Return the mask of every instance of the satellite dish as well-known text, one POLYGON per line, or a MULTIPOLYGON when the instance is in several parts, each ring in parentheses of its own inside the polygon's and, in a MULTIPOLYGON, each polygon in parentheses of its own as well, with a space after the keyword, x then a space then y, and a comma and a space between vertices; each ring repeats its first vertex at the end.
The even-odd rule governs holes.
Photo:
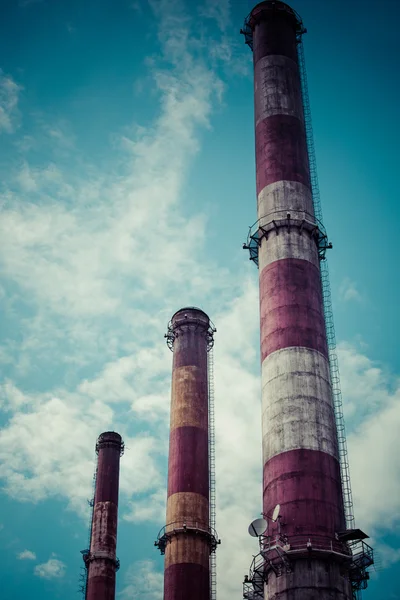
POLYGON ((268 524, 267 521, 262 518, 261 518, 254 520, 249 526, 248 531, 251 537, 258 537, 262 535, 267 529, 268 524))
POLYGON ((272 516, 272 521, 276 522, 279 516, 280 510, 280 504, 277 504, 274 509, 272 516))

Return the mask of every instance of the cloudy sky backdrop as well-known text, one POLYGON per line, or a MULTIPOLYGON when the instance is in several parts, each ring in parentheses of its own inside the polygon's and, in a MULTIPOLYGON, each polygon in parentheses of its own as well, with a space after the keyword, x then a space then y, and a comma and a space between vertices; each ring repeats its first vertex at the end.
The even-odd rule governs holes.
MULTIPOLYGON (((87 546, 96 436, 109 427, 122 433, 127 447, 122 461, 118 554, 122 564, 117 579, 118 599, 162 600, 162 561, 152 544, 165 519, 171 355, 163 339, 169 317, 183 305, 200 305, 216 323, 215 362, 217 465, 217 524, 222 543, 218 551, 218 600, 241 599, 241 581, 257 549, 246 528, 261 510, 260 386, 257 270, 240 247, 256 217, 251 53, 238 32, 253 3, 241 0, 2 0, 0 8, 0 202, 0 327, 0 588, 6 600, 70 600, 78 596, 81 550, 87 546)), ((399 599, 397 571, 400 559, 400 446, 398 231, 398 96, 398 2, 292 0, 308 28, 305 44, 324 220, 334 246, 329 258, 357 525, 372 535, 380 566, 365 594, 366 600, 399 599)))

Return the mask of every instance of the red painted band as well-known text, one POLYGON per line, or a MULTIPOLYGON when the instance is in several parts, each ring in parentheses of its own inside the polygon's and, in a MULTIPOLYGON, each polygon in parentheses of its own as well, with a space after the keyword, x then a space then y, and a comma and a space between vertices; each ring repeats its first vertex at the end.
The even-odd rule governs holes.
POLYGON ((322 292, 319 269, 307 260, 290 258, 276 261, 266 266, 260 274, 260 308, 261 330, 261 358, 262 362, 269 354, 279 349, 296 346, 304 347, 316 350, 328 357, 323 306, 322 292))
POLYGON ((165 570, 164 577, 164 600, 209 600, 210 596, 210 579, 209 570, 201 565, 190 563, 181 563, 172 565, 165 570))
POLYGON ((119 475, 120 457, 120 450, 110 447, 106 447, 99 450, 96 481, 95 502, 112 502, 118 506, 119 475))
POLYGON ((287 56, 297 62, 297 54, 295 24, 296 22, 294 17, 284 14, 278 14, 264 11, 263 16, 261 16, 262 12, 262 5, 252 10, 252 15, 257 19, 258 23, 255 27, 253 34, 253 59, 255 64, 261 58, 265 56, 274 54, 287 56))
POLYGON ((173 429, 170 433, 169 460, 168 469, 168 496, 178 492, 192 492, 201 494, 208 499, 209 495, 208 439, 208 431, 195 427, 185 426, 173 429))
POLYGON ((115 600, 115 567, 104 567, 109 570, 109 574, 99 575, 101 576, 90 577, 90 573, 89 575, 86 597, 86 600, 115 600), (113 574, 110 572, 113 571, 113 574))
POLYGON ((204 331, 191 329, 180 334, 174 339, 173 354, 173 368, 185 366, 198 366, 204 373, 204 378, 207 379, 207 343, 204 331))
POLYGON ((257 195, 261 192, 264 187, 274 182, 283 180, 299 182, 311 188, 310 180, 308 156, 305 131, 303 123, 296 117, 288 115, 273 115, 259 122, 256 127, 256 177, 257 195))
POLYGON ((330 539, 334 539, 334 533, 345 529, 339 461, 335 457, 323 452, 314 450, 297 449, 282 453, 271 458, 264 466, 264 481, 263 508, 266 515, 271 515, 275 505, 280 504, 281 523, 284 523, 282 531, 289 537, 289 542, 291 536, 321 536, 330 539))

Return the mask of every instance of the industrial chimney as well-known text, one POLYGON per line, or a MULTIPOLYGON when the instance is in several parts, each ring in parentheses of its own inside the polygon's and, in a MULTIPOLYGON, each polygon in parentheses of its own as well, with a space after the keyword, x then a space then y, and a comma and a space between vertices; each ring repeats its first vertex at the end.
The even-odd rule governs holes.
POLYGON ((116 572, 119 567, 119 562, 116 556, 117 528, 119 481, 120 458, 124 450, 124 444, 120 435, 114 432, 106 432, 101 434, 97 440, 96 449, 98 456, 91 532, 90 549, 83 556, 87 570, 86 596, 84 600, 115 600, 115 586, 116 572))
POLYGON ((258 3, 246 20, 242 33, 253 52, 254 68, 256 171, 258 218, 245 246, 259 269, 262 386, 263 490, 264 527, 258 520, 253 529, 260 537, 260 558, 254 562, 244 585, 244 597, 249 599, 306 600, 310 598, 348 600, 369 578, 365 569, 372 561, 372 550, 361 540, 366 537, 360 530, 346 529, 338 438, 335 416, 321 281, 320 263, 330 245, 322 225, 316 220, 313 200, 306 121, 309 115, 304 109, 304 93, 299 65, 299 46, 304 29, 300 18, 286 3, 272 0, 258 3), (357 567, 355 556, 359 550, 363 558, 357 567))
POLYGON ((155 544, 165 556, 164 587, 164 600, 210 600, 212 593, 210 574, 210 557, 215 551, 218 540, 212 525, 212 505, 210 510, 210 486, 213 480, 210 471, 209 383, 208 378, 208 351, 212 349, 215 330, 208 317, 201 309, 191 307, 180 310, 173 315, 166 336, 168 345, 173 352, 172 385, 171 404, 166 525, 161 531, 155 544))

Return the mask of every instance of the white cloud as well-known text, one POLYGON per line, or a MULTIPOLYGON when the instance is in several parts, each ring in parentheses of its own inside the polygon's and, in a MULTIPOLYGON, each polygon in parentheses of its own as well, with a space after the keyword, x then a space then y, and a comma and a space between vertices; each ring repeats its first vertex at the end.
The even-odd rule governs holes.
POLYGON ((22 89, 10 76, 6 76, 0 68, 0 132, 11 133, 15 130, 18 113, 17 107, 20 93, 22 89))
POLYGON ((206 271, 194 259, 204 239, 205 219, 203 214, 185 218, 177 211, 177 202, 183 183, 183 177, 197 148, 196 125, 207 125, 213 96, 218 87, 218 80, 202 66, 191 65, 188 57, 188 64, 181 81, 176 75, 155 71, 154 78, 161 93, 163 109, 156 126, 133 139, 123 138, 130 151, 125 154, 124 177, 114 172, 108 178, 91 168, 83 180, 75 181, 53 164, 37 169, 24 164, 17 177, 24 193, 24 203, 16 192, 7 195, 1 229, 3 249, 2 266, 5 274, 36 302, 59 315, 82 317, 109 315, 123 309, 124 300, 142 300, 147 296, 165 295, 171 283, 170 273, 175 270, 175 287, 191 274, 193 291, 207 284, 206 271), (144 258, 143 252, 147 246, 150 253, 144 258))
POLYGON ((378 571, 400 560, 399 550, 391 547, 384 540, 388 533, 393 539, 400 538, 400 466, 398 433, 400 425, 400 389, 399 380, 380 364, 373 361, 362 351, 348 343, 341 343, 338 348, 345 416, 348 434, 347 438, 348 442, 351 482, 353 494, 355 519, 358 526, 371 536, 371 543, 377 553, 377 567, 378 571))
POLYGON ((5 380, 7 381, 2 385, 0 385, 0 407, 5 411, 14 411, 20 409, 22 406, 27 405, 31 402, 31 398, 27 396, 17 388, 13 382, 5 380))
POLYGON ((19 561, 20 560, 36 560, 36 554, 33 552, 29 550, 25 550, 16 555, 19 561))
POLYGON ((229 26, 231 22, 230 10, 231 4, 230 0, 206 0, 199 8, 200 15, 216 22, 221 31, 225 31, 229 26))
MULTIPOLYGON (((370 390, 370 395, 375 395, 377 408, 365 417, 348 436, 349 455, 354 499, 356 520, 360 527, 375 535, 387 532, 400 533, 400 449, 398 433, 400 429, 400 386, 393 390, 382 388, 380 383, 370 390)), ((360 396, 361 415, 363 409, 361 403, 365 400, 360 396)))
POLYGON ((35 575, 41 578, 50 580, 51 579, 62 579, 65 575, 66 569, 66 565, 60 560, 56 558, 54 553, 51 558, 45 563, 40 564, 35 567, 34 572, 35 575))
MULTIPOLYGON (((165 476, 163 482, 159 483, 160 476, 158 479, 158 487, 154 493, 141 496, 135 497, 133 501, 128 502, 127 511, 123 516, 124 520, 138 523, 139 522, 144 522, 163 523, 165 519, 166 507, 166 499, 167 495, 166 488, 166 483, 165 476)), ((165 468, 164 473, 165 475, 166 469, 165 468)))
MULTIPOLYGON (((164 451, 165 443, 146 433, 136 435, 132 438, 125 434, 124 414, 116 418, 110 407, 99 401, 90 401, 82 395, 64 393, 58 397, 45 394, 31 397, 30 412, 16 411, 5 428, 0 433, 0 476, 4 479, 6 493, 20 501, 36 502, 52 496, 61 496, 69 499, 69 507, 87 518, 87 499, 92 497, 92 478, 95 466, 94 445, 97 437, 101 431, 115 428, 123 434, 127 449, 121 463, 121 493, 130 498, 149 492, 161 484, 157 456, 164 451), (18 452, 13 451, 17 445, 18 452)), ((12 388, 10 403, 14 397, 21 398, 21 392, 12 388)))
POLYGON ((80 398, 71 394, 65 394, 62 398, 50 395, 39 395, 32 397, 29 412, 16 411, 7 425, 0 431, 0 454, 1 460, 0 475, 5 481, 5 490, 13 497, 21 501, 36 502, 50 496, 62 495, 68 498, 71 506, 79 511, 85 511, 86 499, 91 497, 91 475, 94 469, 94 456, 93 449, 96 438, 100 431, 105 430, 112 420, 112 410, 98 402, 86 406, 81 403, 80 398), (11 452, 16 443, 19 452, 11 452))
POLYGON ((344 401, 344 411, 347 425, 353 429, 363 422, 367 415, 373 415, 389 405, 394 391, 397 385, 396 379, 379 364, 369 359, 365 352, 360 351, 350 343, 343 342, 338 345, 337 352, 340 366, 341 384, 344 401))
MULTIPOLYGON (((121 464, 121 492, 139 502, 128 510, 127 518, 143 519, 150 512, 141 504, 144 491, 158 496, 162 479, 158 463, 167 452, 168 387, 171 357, 162 340, 165 326, 177 304, 200 296, 204 299, 227 284, 229 275, 221 269, 214 284, 215 264, 201 260, 207 219, 203 214, 186 215, 180 205, 186 174, 199 147, 198 128, 209 127, 210 116, 221 91, 221 82, 203 60, 192 58, 185 17, 168 28, 172 3, 157 3, 157 11, 163 15, 160 32, 166 59, 173 69, 150 68, 160 97, 160 114, 149 128, 135 127, 122 138, 118 156, 106 174, 89 164, 70 169, 51 163, 33 166, 26 160, 3 197, 1 263, 5 285, 11 287, 15 298, 34 316, 21 319, 23 338, 18 347, 15 376, 62 369, 64 374, 44 392, 29 391, 11 378, 2 386, 2 409, 12 415, 0 433, 1 474, 8 494, 20 500, 37 502, 52 496, 66 497, 72 509, 84 514, 94 466, 93 446, 98 433, 112 426, 123 434, 128 449, 121 464), (154 435, 143 434, 143 423, 153 423, 154 435), (76 370, 91 365, 91 374, 80 378, 76 370)), ((57 144, 61 141, 53 128, 47 131, 57 144)), ((13 306, 7 314, 15 315, 13 306)))
POLYGON ((379 541, 377 546, 374 546, 374 558, 375 560, 374 565, 375 569, 379 572, 385 568, 387 568, 400 561, 400 548, 394 548, 380 541, 379 541))
POLYGON ((359 303, 363 301, 363 298, 361 294, 358 289, 356 282, 352 281, 350 278, 346 277, 342 282, 339 287, 339 297, 342 301, 346 302, 350 301, 354 301, 359 303))
MULTIPOLYGON (((43 128, 46 134, 50 139, 53 144, 53 149, 55 145, 56 146, 66 149, 73 149, 75 142, 75 136, 70 132, 68 124, 62 120, 52 124, 51 125, 45 122, 43 125, 43 128)), ((70 33, 77 31, 68 23, 67 28, 70 33)))
POLYGON ((79 386, 79 391, 94 399, 101 400, 108 403, 128 402, 133 412, 154 422, 158 420, 165 420, 168 412, 168 402, 166 402, 165 386, 169 383, 171 356, 165 349, 164 345, 161 343, 153 347, 138 348, 134 354, 121 357, 105 365, 101 373, 93 380, 84 380, 79 386), (150 384, 152 384, 150 394, 150 384))
POLYGON ((116 596, 122 600, 130 600, 135 598, 139 598, 143 600, 162 600, 163 594, 163 574, 157 570, 155 563, 150 560, 138 561, 132 564, 127 571, 123 588, 116 596))
POLYGON ((212 26, 217 26, 221 32, 220 40, 214 36, 212 41, 207 48, 212 63, 222 65, 224 68, 227 78, 241 76, 251 79, 252 71, 252 54, 244 48, 244 41, 242 37, 237 35, 238 33, 237 28, 232 33, 231 4, 230 0, 205 0, 205 2, 198 7, 199 15, 204 18, 209 20, 212 26))
POLYGON ((215 338, 215 407, 216 429, 216 474, 217 508, 216 520, 217 530, 222 542, 217 551, 217 577, 219 597, 225 599, 240 595, 243 575, 247 572, 253 555, 257 553, 257 546, 247 533, 248 524, 262 511, 261 454, 261 435, 260 368, 257 350, 258 338, 258 293, 255 272, 254 279, 244 282, 242 293, 215 316, 217 331, 215 338))

